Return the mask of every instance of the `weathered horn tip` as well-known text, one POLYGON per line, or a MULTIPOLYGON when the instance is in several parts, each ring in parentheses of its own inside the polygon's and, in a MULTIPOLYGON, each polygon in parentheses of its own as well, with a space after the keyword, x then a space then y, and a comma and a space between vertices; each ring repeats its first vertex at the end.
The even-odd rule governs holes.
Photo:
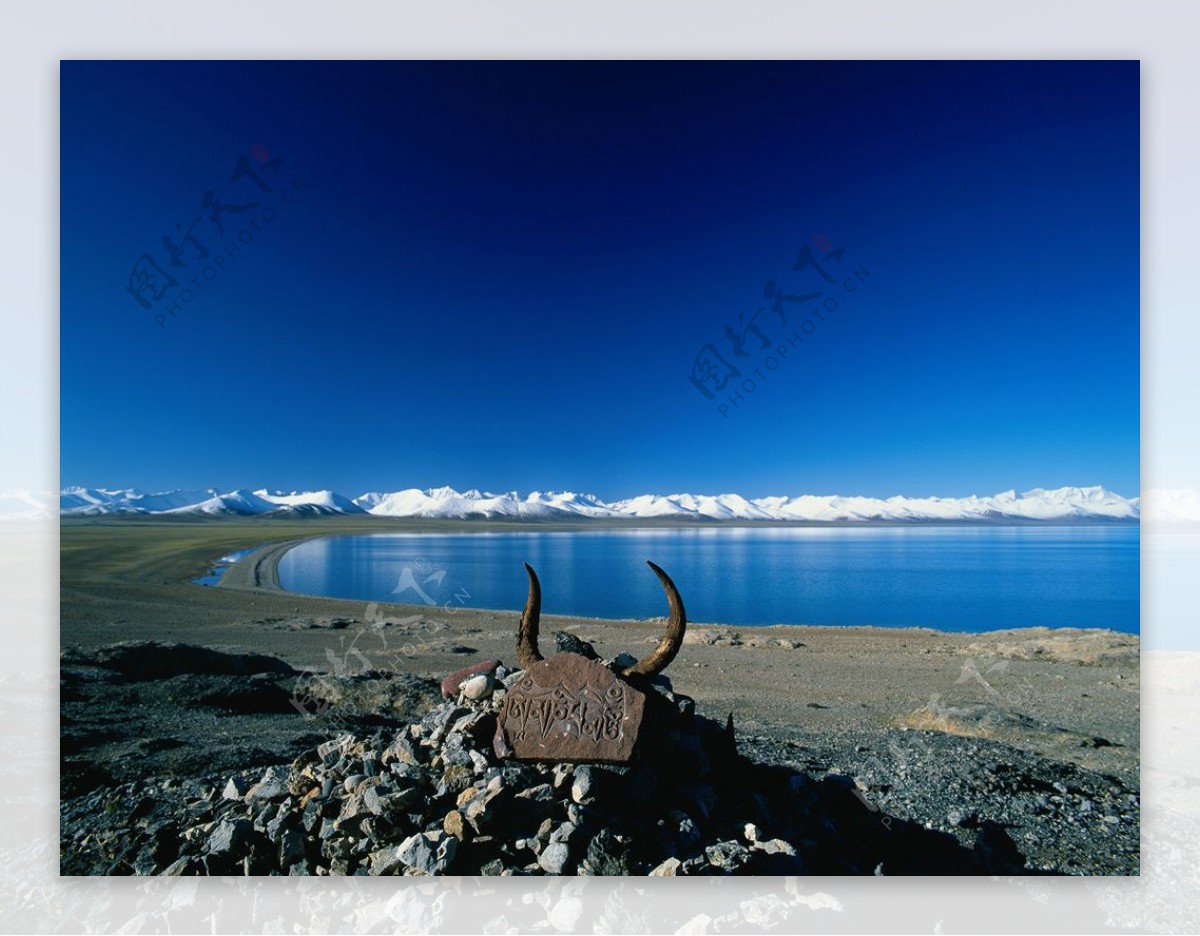
POLYGON ((518 661, 522 669, 527 669, 535 663, 543 659, 538 646, 538 634, 540 617, 541 591, 539 579, 531 565, 526 561, 524 565, 529 579, 529 585, 526 603, 519 625, 516 650, 518 661))
POLYGON ((626 676, 644 676, 651 677, 661 672, 676 656, 682 644, 686 625, 686 615, 682 601, 674 582, 664 570, 651 560, 645 560, 659 580, 668 598, 669 610, 666 633, 655 650, 632 666, 624 670, 622 674, 626 676))
POLYGON ((658 579, 665 585, 667 582, 671 582, 672 586, 674 584, 669 575, 657 564, 650 560, 646 560, 647 564, 655 574, 658 579))

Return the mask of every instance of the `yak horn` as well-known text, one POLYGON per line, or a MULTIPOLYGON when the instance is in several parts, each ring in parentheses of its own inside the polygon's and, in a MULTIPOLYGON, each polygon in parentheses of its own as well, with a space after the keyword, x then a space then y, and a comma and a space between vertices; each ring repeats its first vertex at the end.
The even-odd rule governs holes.
POLYGON ((527 669, 544 659, 538 648, 538 637, 541 602, 541 587, 536 573, 529 564, 524 563, 529 579, 529 587, 526 605, 521 617, 517 639, 517 660, 522 669, 527 669))
POLYGON ((622 672, 625 677, 637 675, 649 677, 658 674, 672 662, 682 645, 686 626, 686 615, 682 600, 671 578, 655 563, 648 561, 648 565, 655 573, 663 587, 669 603, 669 616, 665 635, 655 649, 647 656, 622 672))

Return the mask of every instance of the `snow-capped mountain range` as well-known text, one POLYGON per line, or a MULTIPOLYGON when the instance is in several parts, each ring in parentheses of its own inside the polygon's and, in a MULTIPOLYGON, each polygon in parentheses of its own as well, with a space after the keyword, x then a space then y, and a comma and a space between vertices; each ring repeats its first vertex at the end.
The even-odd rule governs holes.
MULTIPOLYGON (((1141 513, 1139 498, 1126 498, 1098 486, 1035 489, 1019 494, 1011 490, 995 495, 952 498, 895 496, 886 499, 833 495, 775 496, 749 499, 739 495, 649 494, 607 503, 592 495, 567 492, 490 493, 472 489, 461 493, 449 487, 366 493, 352 499, 332 491, 298 492, 191 490, 147 494, 135 489, 119 490, 68 487, 60 491, 59 508, 62 515, 147 514, 176 515, 273 515, 366 514, 389 517, 555 520, 586 518, 670 518, 713 521, 880 522, 1137 522, 1141 513)), ((48 507, 44 499, 19 491, 0 498, 0 516, 48 507)))

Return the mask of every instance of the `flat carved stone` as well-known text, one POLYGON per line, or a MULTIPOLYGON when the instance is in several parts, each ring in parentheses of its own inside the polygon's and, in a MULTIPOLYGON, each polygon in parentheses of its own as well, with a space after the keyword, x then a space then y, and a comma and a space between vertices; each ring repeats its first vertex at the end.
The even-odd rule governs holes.
POLYGON ((494 745, 498 757, 520 760, 623 763, 630 759, 642 720, 646 696, 599 663, 565 651, 532 665, 507 693, 498 722, 494 745))

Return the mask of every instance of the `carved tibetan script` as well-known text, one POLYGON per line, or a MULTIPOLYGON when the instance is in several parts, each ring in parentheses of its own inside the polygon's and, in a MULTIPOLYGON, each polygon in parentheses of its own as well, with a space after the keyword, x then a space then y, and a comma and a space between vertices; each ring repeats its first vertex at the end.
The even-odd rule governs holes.
POLYGON ((602 665, 573 653, 560 653, 530 667, 519 682, 509 690, 500 714, 494 746, 498 756, 521 760, 624 762, 630 759, 642 719, 645 696, 602 665))

